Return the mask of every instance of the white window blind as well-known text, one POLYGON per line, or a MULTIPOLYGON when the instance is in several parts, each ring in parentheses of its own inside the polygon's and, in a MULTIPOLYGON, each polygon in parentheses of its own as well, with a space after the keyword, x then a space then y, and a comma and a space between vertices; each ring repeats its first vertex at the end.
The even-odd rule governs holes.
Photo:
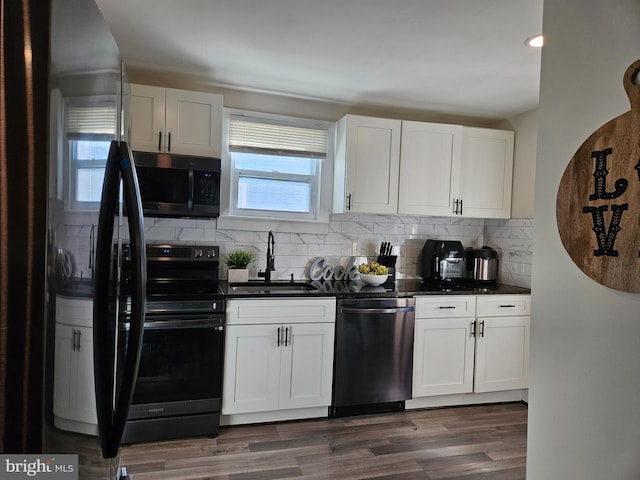
POLYGON ((70 138, 87 137, 88 135, 105 136, 114 137, 116 130, 116 110, 114 106, 92 106, 88 107, 68 107, 66 111, 67 115, 66 123, 67 133, 70 138))
POLYGON ((260 119, 235 116, 231 116, 229 123, 229 151, 234 152, 258 152, 291 156, 300 156, 316 158, 325 158, 327 153, 327 129, 304 127, 273 123, 266 123, 260 119))

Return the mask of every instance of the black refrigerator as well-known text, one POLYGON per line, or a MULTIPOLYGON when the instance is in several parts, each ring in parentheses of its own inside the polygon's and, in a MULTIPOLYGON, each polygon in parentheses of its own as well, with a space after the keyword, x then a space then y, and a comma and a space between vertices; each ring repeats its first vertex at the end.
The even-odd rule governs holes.
POLYGON ((94 0, 1 0, 2 48, 0 71, 0 315, 0 451, 4 454, 78 454, 79 479, 115 479, 123 477, 119 448, 135 382, 142 343, 145 302, 146 267, 143 218, 134 160, 126 140, 128 85, 116 43, 94 0), (119 289, 121 243, 131 243, 132 286, 124 292, 119 289), (119 334, 124 327, 119 316, 121 302, 131 305, 125 342, 119 334))

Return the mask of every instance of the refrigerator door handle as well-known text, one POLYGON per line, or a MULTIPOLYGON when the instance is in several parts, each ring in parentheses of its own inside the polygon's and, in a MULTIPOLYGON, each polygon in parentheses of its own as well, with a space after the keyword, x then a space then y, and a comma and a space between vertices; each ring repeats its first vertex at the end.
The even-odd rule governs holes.
POLYGON ((95 267, 93 328, 94 340, 94 368, 97 416, 102 453, 105 458, 113 458, 117 456, 132 396, 139 363, 144 323, 146 288, 146 253, 144 243, 142 208, 135 167, 126 143, 112 141, 105 172, 98 227, 95 267), (113 317, 116 313, 110 306, 110 297, 118 294, 117 275, 118 266, 114 259, 119 258, 120 252, 112 252, 112 241, 114 234, 114 219, 117 213, 120 180, 122 180, 125 201, 128 213, 132 274, 132 292, 131 321, 126 350, 120 372, 116 372, 116 337, 118 330, 113 317))

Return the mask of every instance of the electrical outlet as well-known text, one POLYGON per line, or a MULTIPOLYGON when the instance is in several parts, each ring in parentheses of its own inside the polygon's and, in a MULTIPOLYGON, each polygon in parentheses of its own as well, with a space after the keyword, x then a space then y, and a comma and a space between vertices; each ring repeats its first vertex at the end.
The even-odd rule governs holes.
POLYGON ((357 241, 353 240, 352 243, 351 255, 354 256, 358 256, 359 254, 359 249, 357 241))

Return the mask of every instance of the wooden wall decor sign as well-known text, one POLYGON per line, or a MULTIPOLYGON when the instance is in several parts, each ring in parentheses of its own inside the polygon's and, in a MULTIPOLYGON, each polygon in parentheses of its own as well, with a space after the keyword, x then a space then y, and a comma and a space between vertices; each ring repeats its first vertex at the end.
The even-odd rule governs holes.
POLYGON ((631 105, 631 110, 606 123, 594 132, 579 148, 569 163, 561 179, 556 202, 557 225, 563 245, 576 265, 593 280, 612 289, 629 292, 640 292, 640 59, 627 68, 623 78, 623 85, 631 105))

